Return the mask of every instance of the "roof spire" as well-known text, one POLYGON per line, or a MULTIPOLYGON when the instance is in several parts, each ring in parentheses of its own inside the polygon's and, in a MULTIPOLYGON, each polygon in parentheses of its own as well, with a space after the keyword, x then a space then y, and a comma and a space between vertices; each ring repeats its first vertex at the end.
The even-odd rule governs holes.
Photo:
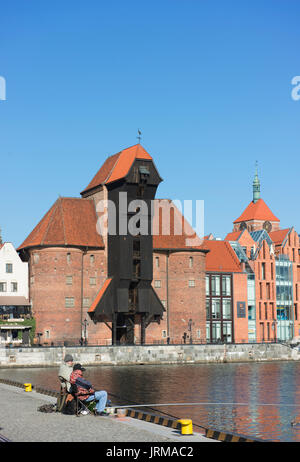
POLYGON ((256 160, 256 170, 254 179, 253 184, 253 202, 256 203, 260 198, 260 182, 258 176, 258 163, 256 160))
POLYGON ((138 144, 140 144, 141 139, 141 135, 142 133, 138 128, 138 134, 137 139, 139 140, 138 144))

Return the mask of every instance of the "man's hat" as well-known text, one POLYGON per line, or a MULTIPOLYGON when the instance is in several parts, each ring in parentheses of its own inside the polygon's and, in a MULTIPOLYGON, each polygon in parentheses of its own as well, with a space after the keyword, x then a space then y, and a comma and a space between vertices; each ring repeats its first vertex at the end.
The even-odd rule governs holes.
POLYGON ((82 365, 78 363, 74 365, 73 370, 74 372, 74 370, 78 370, 85 371, 86 369, 82 367, 82 365))
POLYGON ((64 360, 64 362, 68 362, 73 361, 73 357, 69 354, 66 354, 64 360))

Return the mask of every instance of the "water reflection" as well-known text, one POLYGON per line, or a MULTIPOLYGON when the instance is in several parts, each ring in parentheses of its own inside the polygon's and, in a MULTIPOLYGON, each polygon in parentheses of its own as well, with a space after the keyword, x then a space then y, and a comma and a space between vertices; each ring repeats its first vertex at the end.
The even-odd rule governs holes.
MULTIPOLYGON (((179 418, 191 418, 193 423, 226 431, 277 441, 300 441, 300 427, 291 427, 291 421, 295 418, 300 421, 300 383, 298 379, 300 368, 299 362, 268 362, 270 363, 181 365, 145 366, 107 366, 87 367, 86 376, 97 389, 105 389, 119 398, 114 397, 113 401, 118 404, 139 403, 144 404, 163 403, 220 403, 216 405, 180 406, 164 406, 157 409, 179 418), (260 406, 267 403, 282 404, 282 406, 260 406), (223 403, 236 403, 236 405, 229 406, 223 403)), ((20 369, 0 369, 0 377, 13 379, 23 383, 28 382, 55 390, 59 388, 57 377, 58 368, 24 368, 20 369)))

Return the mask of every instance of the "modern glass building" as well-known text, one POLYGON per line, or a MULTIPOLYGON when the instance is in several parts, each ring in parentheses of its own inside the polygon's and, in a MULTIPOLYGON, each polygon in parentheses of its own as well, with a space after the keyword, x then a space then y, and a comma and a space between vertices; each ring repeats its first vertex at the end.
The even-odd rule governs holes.
POLYGON ((276 301, 277 323, 277 339, 280 341, 291 340, 293 337, 293 327, 294 323, 293 314, 293 267, 292 262, 288 259, 287 255, 279 255, 276 260, 276 301))

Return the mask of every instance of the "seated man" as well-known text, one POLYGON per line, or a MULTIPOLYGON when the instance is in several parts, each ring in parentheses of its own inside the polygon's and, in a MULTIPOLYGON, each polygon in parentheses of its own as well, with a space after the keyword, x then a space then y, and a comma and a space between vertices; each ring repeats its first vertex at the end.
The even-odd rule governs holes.
POLYGON ((69 391, 70 387, 70 376, 73 371, 73 358, 70 354, 66 354, 64 358, 64 362, 60 367, 59 371, 58 376, 63 378, 66 381, 65 384, 61 384, 62 387, 67 387, 67 391, 69 391))
POLYGON ((75 364, 73 368, 73 372, 71 373, 70 380, 71 384, 75 384, 77 387, 77 392, 76 394, 78 398, 86 403, 95 400, 96 402, 95 415, 109 415, 103 411, 106 406, 107 402, 107 391, 95 391, 92 386, 90 382, 83 378, 83 374, 82 373, 86 370, 79 364, 75 364))

